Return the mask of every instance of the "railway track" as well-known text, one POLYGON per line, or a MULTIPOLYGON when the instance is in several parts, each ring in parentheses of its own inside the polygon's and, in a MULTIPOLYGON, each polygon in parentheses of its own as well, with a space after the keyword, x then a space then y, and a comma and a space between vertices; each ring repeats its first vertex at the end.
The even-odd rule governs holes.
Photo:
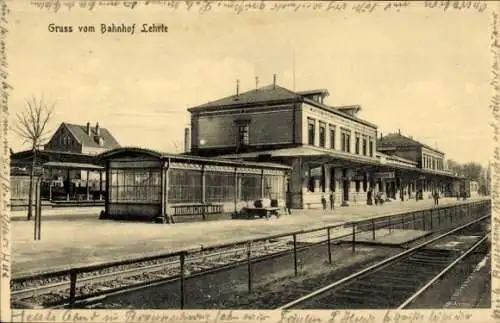
MULTIPOLYGON (((82 274, 76 286, 77 294, 83 299, 85 295, 102 294, 134 287, 166 282, 179 279, 180 261, 176 260, 163 260, 137 267, 114 270, 110 268, 102 272, 94 272, 82 274)), ((37 279, 22 278, 14 281, 11 287, 11 296, 13 307, 60 307, 65 306, 70 295, 69 279, 62 277, 45 281, 37 281, 37 279)), ((185 275, 197 275, 236 264, 245 260, 247 256, 247 248, 236 248, 188 258, 187 258, 184 265, 185 275)), ((285 242, 279 240, 278 242, 261 244, 251 249, 254 259, 272 254, 284 252, 293 248, 285 242)))
POLYGON ((432 245, 445 238, 449 238, 453 235, 490 218, 490 216, 484 216, 433 238, 428 241, 400 253, 371 266, 321 288, 308 291, 306 285, 303 290, 292 291, 289 295, 289 299, 294 299, 278 309, 357 309, 406 308, 457 264, 482 245, 487 242, 488 234, 477 239, 476 243, 465 252, 453 250, 431 249, 432 245))

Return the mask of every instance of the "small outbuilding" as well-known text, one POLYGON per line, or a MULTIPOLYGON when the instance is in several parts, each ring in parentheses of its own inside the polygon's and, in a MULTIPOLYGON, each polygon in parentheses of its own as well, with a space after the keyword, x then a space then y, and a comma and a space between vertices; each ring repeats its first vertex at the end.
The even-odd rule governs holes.
POLYGON ((255 200, 269 199, 279 206, 284 208, 288 174, 290 167, 279 164, 248 162, 218 158, 205 158, 165 153, 139 148, 118 148, 99 155, 98 160, 106 169, 105 211, 102 217, 113 219, 127 219, 160 220, 172 223, 194 220, 208 220, 229 218, 246 207, 253 207, 255 200))

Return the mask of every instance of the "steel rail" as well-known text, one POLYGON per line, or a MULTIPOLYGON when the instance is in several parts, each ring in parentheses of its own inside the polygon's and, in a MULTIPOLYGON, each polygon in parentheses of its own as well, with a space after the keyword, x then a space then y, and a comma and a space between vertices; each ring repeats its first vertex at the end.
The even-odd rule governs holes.
POLYGON ((489 232, 484 236, 475 244, 459 257, 450 264, 433 278, 398 307, 398 309, 404 309, 413 302, 424 292, 449 271, 453 268, 466 257, 472 252, 480 246, 488 237, 489 232))
MULTIPOLYGON (((93 283, 99 283, 106 282, 122 278, 130 277, 145 273, 153 273, 163 270, 172 268, 172 267, 180 264, 179 260, 169 261, 169 262, 121 270, 100 275, 95 275, 87 277, 83 277, 78 280, 78 285, 93 283)), ((35 296, 63 290, 68 288, 69 280, 65 280, 57 283, 43 285, 31 288, 16 290, 11 292, 11 297, 17 299, 23 299, 35 296)), ((246 251, 246 248, 238 248, 236 249, 223 251, 206 255, 202 255, 188 259, 188 262, 198 261, 226 255, 238 255, 238 252, 246 251)), ((285 244, 277 242, 267 246, 260 247, 254 251, 257 252, 271 248, 275 248, 281 251, 277 248, 285 244)), ((216 263, 211 266, 207 269, 211 269, 222 264, 216 263)), ((166 279, 176 275, 162 277, 166 279)))
POLYGON ((407 250, 383 260, 360 271, 343 278, 333 283, 316 290, 306 295, 284 305, 280 306, 277 310, 283 310, 291 308, 291 307, 304 302, 313 298, 334 288, 338 286, 346 283, 374 270, 378 269, 383 266, 401 258, 415 252, 424 247, 449 235, 453 233, 461 230, 467 227, 476 223, 484 220, 490 218, 490 215, 487 215, 474 220, 461 226, 451 230, 432 239, 417 246, 407 250))

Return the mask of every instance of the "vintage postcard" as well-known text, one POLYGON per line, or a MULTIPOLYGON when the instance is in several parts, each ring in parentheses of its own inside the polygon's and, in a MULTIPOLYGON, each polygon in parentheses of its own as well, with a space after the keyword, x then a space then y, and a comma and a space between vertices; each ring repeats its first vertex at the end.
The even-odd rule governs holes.
POLYGON ((255 322, 314 323, 493 322, 500 319, 499 219, 495 211, 498 195, 498 170, 499 3, 494 1, 128 1, 35 0, 29 1, 0 1, 2 102, 0 130, 1 142, 1 322, 255 322))

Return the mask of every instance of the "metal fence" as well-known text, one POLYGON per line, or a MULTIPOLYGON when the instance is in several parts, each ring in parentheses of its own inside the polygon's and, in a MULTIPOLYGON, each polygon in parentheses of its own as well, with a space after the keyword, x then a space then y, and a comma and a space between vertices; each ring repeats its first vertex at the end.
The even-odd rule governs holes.
MULTIPOLYGON (((24 280, 50 280, 54 277, 65 277, 64 280, 69 281, 69 297, 66 301, 68 307, 73 308, 77 302, 97 296, 108 295, 112 292, 123 292, 132 288, 138 288, 155 282, 142 282, 124 287, 85 294, 77 295, 77 282, 80 276, 85 274, 117 267, 171 258, 176 258, 178 274, 162 279, 158 279, 158 284, 164 284, 170 282, 178 282, 178 307, 184 309, 186 302, 186 279, 207 275, 207 270, 191 274, 185 269, 191 260, 210 256, 210 251, 225 249, 242 251, 239 260, 208 270, 213 273, 227 271, 232 268, 240 267, 240 280, 242 275, 246 276, 248 292, 253 292, 255 280, 260 278, 260 274, 254 272, 257 264, 276 257, 291 257, 293 265, 293 275, 298 276, 303 267, 299 257, 299 253, 314 246, 326 245, 326 251, 320 251, 324 256, 326 261, 331 265, 335 243, 341 243, 352 244, 352 253, 356 252, 357 237, 361 234, 367 235, 371 233, 372 240, 376 240, 378 231, 383 229, 388 230, 390 235, 394 229, 420 230, 429 231, 449 228, 482 216, 491 211, 491 200, 484 200, 476 202, 465 202, 459 205, 447 206, 436 206, 431 208, 399 214, 385 215, 348 223, 286 233, 249 240, 245 240, 195 249, 181 251, 153 256, 75 268, 32 276, 13 279, 13 283, 20 283, 24 280), (266 244, 276 244, 280 242, 290 245, 288 248, 264 255, 260 252, 266 248, 266 244), (305 237, 311 241, 303 246, 298 242, 305 237)), ((266 266, 264 273, 268 271, 270 266, 266 266)))

